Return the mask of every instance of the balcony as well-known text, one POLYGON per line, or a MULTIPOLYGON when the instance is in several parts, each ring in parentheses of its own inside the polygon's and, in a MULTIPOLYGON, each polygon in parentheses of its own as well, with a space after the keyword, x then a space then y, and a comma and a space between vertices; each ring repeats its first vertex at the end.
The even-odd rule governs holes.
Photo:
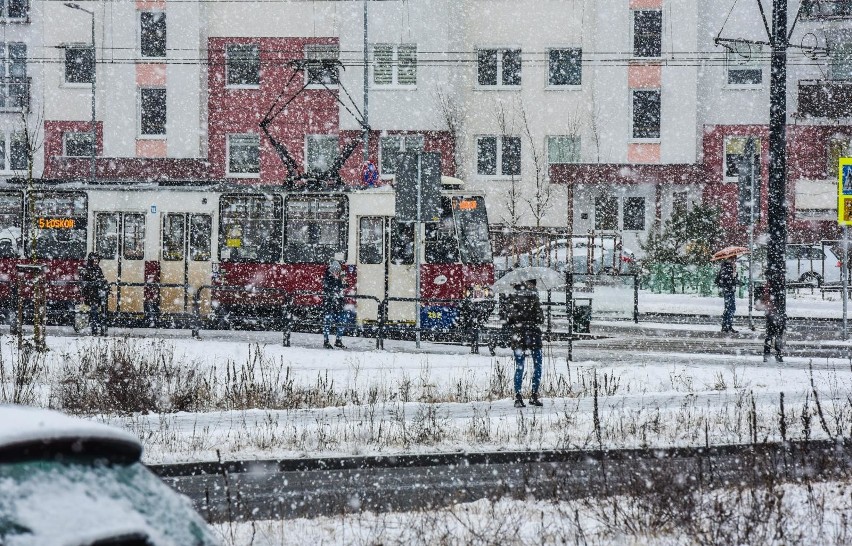
POLYGON ((835 119, 848 117, 852 117, 852 80, 799 80, 798 85, 798 115, 802 117, 811 117, 835 119))
POLYGON ((852 0, 803 0, 802 7, 802 14, 805 18, 810 19, 847 18, 852 17, 852 0))

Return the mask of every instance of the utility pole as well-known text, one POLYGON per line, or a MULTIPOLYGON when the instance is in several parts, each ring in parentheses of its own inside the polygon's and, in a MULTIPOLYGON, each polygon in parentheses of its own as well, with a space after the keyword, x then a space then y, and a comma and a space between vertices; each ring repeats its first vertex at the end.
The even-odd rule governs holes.
POLYGON ((364 59, 363 78, 363 123, 364 127, 363 136, 363 162, 366 164, 369 160, 369 131, 367 128, 368 124, 369 88, 369 56, 368 33, 368 0, 363 0, 363 55, 364 59))
POLYGON ((785 329, 787 316, 786 309, 786 266, 785 262, 787 229, 786 182, 787 176, 786 153, 786 105, 787 49, 789 37, 787 33, 787 0, 773 0, 772 33, 770 37, 771 53, 769 141, 769 168, 767 224, 769 237, 767 249, 767 263, 766 280, 770 286, 770 296, 779 316, 781 331, 785 329))

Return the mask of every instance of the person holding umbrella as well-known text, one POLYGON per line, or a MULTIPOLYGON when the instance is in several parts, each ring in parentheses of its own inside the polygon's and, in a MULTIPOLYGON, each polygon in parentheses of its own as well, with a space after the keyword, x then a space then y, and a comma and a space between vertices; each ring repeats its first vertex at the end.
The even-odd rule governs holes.
POLYGON ((721 265, 715 279, 715 283, 719 288, 723 298, 724 304, 721 329, 722 333, 734 333, 738 332, 733 328, 733 320, 736 309, 735 293, 739 283, 736 266, 736 257, 749 251, 743 247, 728 247, 712 255, 711 261, 722 261, 721 265))
POLYGON ((521 392, 525 365, 526 351, 530 352, 533 362, 533 369, 531 391, 529 402, 531 406, 543 406, 538 394, 542 373, 542 334, 540 326, 544 320, 535 279, 529 279, 514 285, 515 290, 507 299, 506 324, 510 332, 510 341, 516 365, 514 380, 515 399, 514 406, 518 408, 525 407, 521 392))

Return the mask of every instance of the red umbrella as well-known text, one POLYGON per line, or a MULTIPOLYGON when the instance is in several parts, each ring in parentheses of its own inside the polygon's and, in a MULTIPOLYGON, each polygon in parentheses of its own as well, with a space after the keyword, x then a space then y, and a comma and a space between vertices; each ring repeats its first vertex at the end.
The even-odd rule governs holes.
POLYGON ((730 246, 716 252, 712 257, 710 261, 717 261, 739 256, 744 254, 748 254, 749 252, 748 248, 740 246, 730 246))

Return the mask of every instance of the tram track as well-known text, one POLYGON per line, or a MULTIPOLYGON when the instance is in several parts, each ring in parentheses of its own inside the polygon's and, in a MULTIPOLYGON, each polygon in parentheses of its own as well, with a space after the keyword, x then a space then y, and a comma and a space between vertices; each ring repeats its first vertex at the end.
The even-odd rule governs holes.
POLYGON ((486 498, 495 499, 504 497, 561 500, 619 495, 642 495, 662 490, 682 489, 684 494, 699 488, 770 485, 776 483, 848 479, 852 470, 852 441, 811 441, 693 448, 471 453, 328 458, 155 465, 149 467, 167 483, 190 498, 198 510, 213 522, 320 516, 368 510, 378 512, 429 509, 486 498))

